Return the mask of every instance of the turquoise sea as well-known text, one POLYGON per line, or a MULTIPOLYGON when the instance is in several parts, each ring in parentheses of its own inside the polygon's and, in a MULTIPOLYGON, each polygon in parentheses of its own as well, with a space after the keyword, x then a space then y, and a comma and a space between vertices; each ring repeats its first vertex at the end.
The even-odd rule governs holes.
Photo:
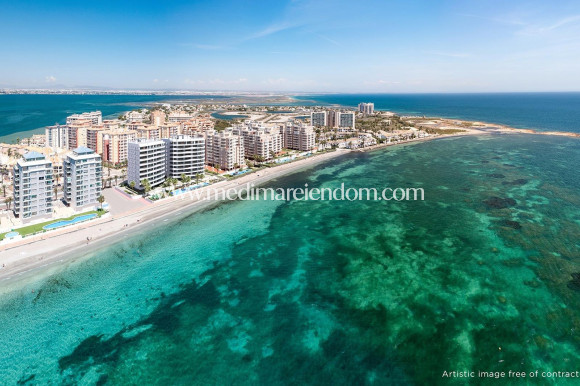
MULTIPOLYGON (((91 259, 82 259, 16 290, 5 290, 0 299, 0 378, 4 384, 62 384, 257 385, 466 384, 442 378, 443 371, 576 371, 580 362, 580 174, 580 141, 570 138, 522 135, 498 135, 482 137, 456 137, 347 155, 269 183, 273 187, 315 186, 336 187, 343 183, 356 187, 424 187, 425 202, 352 201, 237 201, 178 218, 98 251, 87 251, 91 259)), ((537 380, 527 379, 516 384, 577 384, 548 378, 537 380)), ((498 384, 498 380, 478 380, 471 384, 498 384)))

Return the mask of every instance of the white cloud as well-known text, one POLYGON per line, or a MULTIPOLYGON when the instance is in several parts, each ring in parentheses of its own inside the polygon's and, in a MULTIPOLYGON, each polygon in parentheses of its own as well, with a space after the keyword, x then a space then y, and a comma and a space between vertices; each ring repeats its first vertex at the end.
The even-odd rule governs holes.
POLYGON ((52 83, 56 82, 57 78, 51 75, 45 77, 45 81, 48 83, 52 83))

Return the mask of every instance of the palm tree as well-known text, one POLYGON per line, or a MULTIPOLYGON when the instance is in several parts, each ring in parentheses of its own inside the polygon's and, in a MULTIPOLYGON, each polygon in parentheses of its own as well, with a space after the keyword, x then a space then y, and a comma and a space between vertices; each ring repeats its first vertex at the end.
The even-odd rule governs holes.
POLYGON ((143 186, 145 193, 148 193, 151 189, 150 183, 149 183, 148 179, 145 179, 141 180, 141 186, 143 186))
POLYGON ((114 178, 115 180, 115 184, 117 187, 118 183, 118 180, 119 176, 117 175, 116 174, 114 178))
POLYGON ((10 206, 13 200, 12 197, 7 197, 4 201, 7 207, 7 209, 10 209, 10 206))
POLYGON ((129 185, 132 190, 134 190, 135 186, 135 181, 130 181, 129 185))
POLYGON ((102 195, 100 195, 97 199, 97 200, 100 204, 100 208, 102 211, 103 207, 103 203, 105 202, 105 197, 102 195))
POLYGON ((199 184, 199 181, 203 178, 203 174, 201 173, 197 173, 195 176, 196 180, 196 184, 199 184))
POLYGON ((56 184, 53 188, 55 199, 55 201, 58 197, 58 187, 56 184))

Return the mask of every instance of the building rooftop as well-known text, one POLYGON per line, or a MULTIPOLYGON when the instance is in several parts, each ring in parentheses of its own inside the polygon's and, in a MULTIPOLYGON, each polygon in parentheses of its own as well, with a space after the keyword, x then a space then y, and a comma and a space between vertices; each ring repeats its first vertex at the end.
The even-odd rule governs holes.
POLYGON ((91 154, 95 152, 93 150, 86 147, 81 146, 73 150, 74 153, 78 155, 82 155, 91 154))
POLYGON ((45 156, 43 154, 33 151, 31 151, 23 155, 24 160, 29 161, 45 160, 45 156))

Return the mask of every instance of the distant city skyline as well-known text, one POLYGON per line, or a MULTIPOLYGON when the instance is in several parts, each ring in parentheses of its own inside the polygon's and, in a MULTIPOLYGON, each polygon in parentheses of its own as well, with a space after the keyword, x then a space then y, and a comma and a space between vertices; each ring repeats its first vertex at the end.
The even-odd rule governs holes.
POLYGON ((281 2, 250 1, 192 2, 178 0, 169 2, 151 1, 70 1, 22 3, 0 0, 3 16, 0 32, 3 59, 0 63, 0 88, 58 89, 67 88, 210 91, 391 93, 580 91, 580 2, 567 0, 556 3, 517 0, 509 2, 494 0, 483 2, 449 1, 371 1, 360 3, 345 1, 300 0, 281 2))

